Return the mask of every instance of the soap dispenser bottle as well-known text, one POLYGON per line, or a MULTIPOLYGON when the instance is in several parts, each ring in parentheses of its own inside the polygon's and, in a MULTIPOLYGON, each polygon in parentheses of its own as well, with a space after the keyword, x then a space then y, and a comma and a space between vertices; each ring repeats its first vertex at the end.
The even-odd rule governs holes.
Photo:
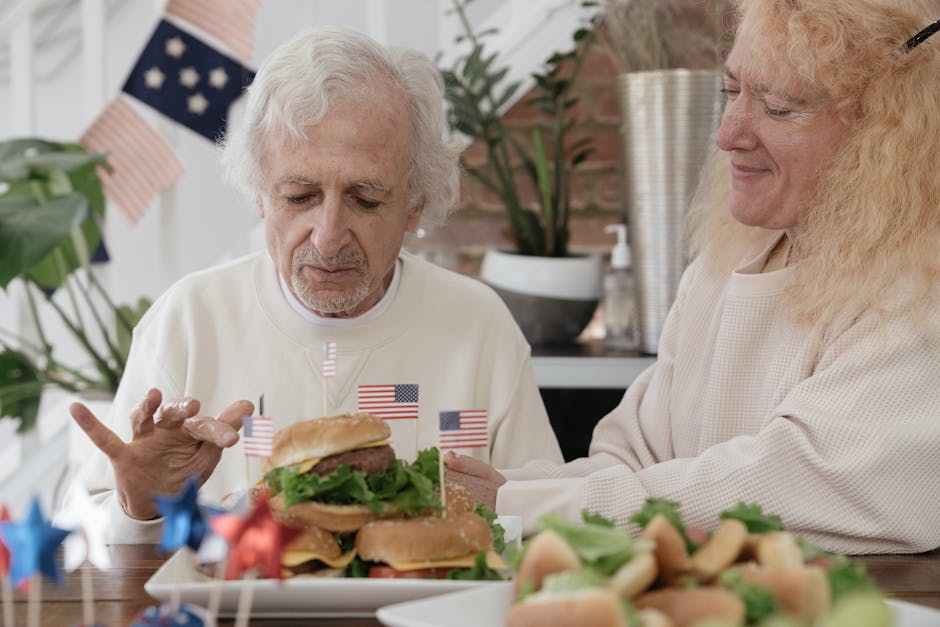
POLYGON ((626 226, 622 224, 612 224, 605 227, 606 233, 616 233, 617 241, 611 252, 611 260, 610 265, 604 277, 604 288, 605 344, 607 348, 618 350, 635 350, 638 346, 638 331, 636 321, 635 295, 629 247, 626 240, 626 226))

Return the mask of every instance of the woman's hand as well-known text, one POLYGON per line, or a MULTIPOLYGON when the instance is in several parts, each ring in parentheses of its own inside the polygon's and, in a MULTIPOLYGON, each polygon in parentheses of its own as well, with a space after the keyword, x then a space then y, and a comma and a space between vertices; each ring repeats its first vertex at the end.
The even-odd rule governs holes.
POLYGON ((181 399, 161 406, 162 393, 153 387, 131 414, 132 440, 126 443, 105 425, 82 403, 73 403, 70 408, 71 416, 98 449, 108 456, 113 468, 119 501, 125 512, 132 518, 144 520, 158 516, 158 511, 152 497, 156 494, 172 494, 178 492, 192 475, 198 477, 200 485, 208 479, 221 458, 222 450, 238 441, 242 417, 251 415, 255 407, 249 400, 238 401, 229 406, 215 418, 197 415, 201 406, 195 399, 181 399))
POLYGON ((492 467, 485 463, 468 456, 455 454, 452 450, 445 454, 444 460, 447 474, 447 478, 461 485, 470 491, 476 502, 481 503, 495 511, 497 492, 499 487, 506 482, 506 478, 492 467))

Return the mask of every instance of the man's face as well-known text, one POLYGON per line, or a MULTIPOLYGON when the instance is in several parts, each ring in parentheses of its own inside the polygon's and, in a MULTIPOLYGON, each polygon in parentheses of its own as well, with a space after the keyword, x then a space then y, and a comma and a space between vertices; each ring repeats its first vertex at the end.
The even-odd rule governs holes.
POLYGON ((366 102, 336 105, 321 123, 307 129, 305 142, 272 142, 262 159, 265 181, 259 211, 266 224, 266 238, 270 255, 298 300, 311 311, 324 316, 349 317, 359 316, 381 300, 390 282, 405 231, 417 227, 421 207, 407 207, 410 122, 401 96, 388 88, 376 90, 366 102))
POLYGON ((735 44, 726 64, 724 84, 728 99, 717 136, 717 147, 730 153, 731 165, 731 212, 738 221, 748 225, 776 229, 790 229, 798 227, 801 211, 812 192, 817 178, 841 146, 847 131, 832 107, 822 97, 793 86, 796 82, 787 80, 786 68, 781 68, 773 84, 754 84, 746 74, 743 63, 749 56, 746 44, 735 44))

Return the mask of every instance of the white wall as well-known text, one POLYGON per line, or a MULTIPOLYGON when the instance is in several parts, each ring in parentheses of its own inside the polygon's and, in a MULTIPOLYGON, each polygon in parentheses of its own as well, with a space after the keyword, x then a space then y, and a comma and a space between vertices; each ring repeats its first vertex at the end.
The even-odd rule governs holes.
MULTIPOLYGON (((246 252, 261 244, 257 232, 251 237, 259 222, 253 209, 222 183, 216 147, 186 128, 162 121, 158 113, 149 118, 168 135, 187 172, 162 203, 155 203, 145 217, 132 228, 115 208, 109 207, 107 242, 113 261, 106 273, 106 279, 117 302, 136 300, 141 294, 154 298, 185 273, 246 252)), ((433 57, 437 52, 441 18, 449 0, 396 0, 392 2, 377 0, 268 0, 263 3, 257 19, 253 68, 276 46, 303 25, 315 23, 343 24, 369 33, 394 45, 407 45, 418 49, 433 57), (388 21, 383 25, 369 19, 370 5, 385 6, 380 12, 388 21)), ((82 111, 82 72, 80 58, 75 58, 49 79, 35 83, 34 134, 56 140, 76 140, 92 119, 82 111)), ((159 2, 129 1, 111 3, 106 30, 106 91, 109 97, 116 95, 156 23, 159 2)), ((0 85, 0 137, 9 138, 19 134, 12 127, 12 98, 8 81, 0 85)), ((500 0, 479 0, 472 5, 474 21, 483 20, 500 0)), ((0 296, 0 325, 8 326, 14 317, 6 295, 0 296)), ((35 66, 52 64, 41 49, 35 53, 35 66)), ((63 49, 48 52, 49 58, 63 55, 63 49)), ((73 8, 77 24, 78 1, 73 8)), ((238 116, 238 102, 232 114, 238 116)))

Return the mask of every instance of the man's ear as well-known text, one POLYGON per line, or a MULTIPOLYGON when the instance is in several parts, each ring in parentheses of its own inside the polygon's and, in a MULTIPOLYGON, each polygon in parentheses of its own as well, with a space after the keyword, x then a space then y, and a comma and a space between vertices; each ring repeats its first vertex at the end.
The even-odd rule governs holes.
POLYGON ((262 220, 266 218, 264 206, 262 199, 259 196, 256 200, 256 209, 259 216, 262 220))
POLYGON ((422 204, 417 205, 409 210, 408 220, 406 224, 406 231, 412 231, 416 230, 420 222, 420 220, 423 210, 423 202, 422 204))

